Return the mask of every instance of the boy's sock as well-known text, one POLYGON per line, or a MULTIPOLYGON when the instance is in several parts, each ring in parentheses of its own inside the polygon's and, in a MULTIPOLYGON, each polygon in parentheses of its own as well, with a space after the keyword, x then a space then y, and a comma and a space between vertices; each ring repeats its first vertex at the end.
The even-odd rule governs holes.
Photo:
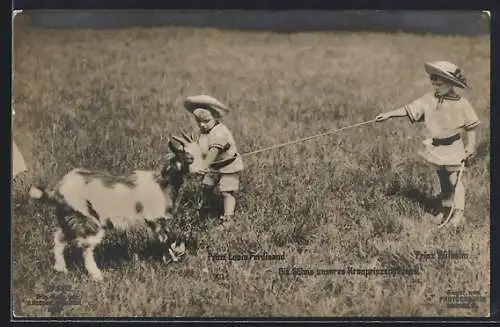
POLYGON ((202 198, 198 206, 198 209, 201 215, 207 215, 213 208, 212 199, 214 195, 213 194, 213 188, 211 187, 204 186, 202 190, 202 198))

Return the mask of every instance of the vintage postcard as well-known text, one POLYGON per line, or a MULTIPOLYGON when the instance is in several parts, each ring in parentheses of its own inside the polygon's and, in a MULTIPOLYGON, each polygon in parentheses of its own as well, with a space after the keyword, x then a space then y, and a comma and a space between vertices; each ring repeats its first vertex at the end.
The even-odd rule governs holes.
POLYGON ((125 12, 117 11, 24 11, 14 19, 13 58, 13 102, 12 275, 13 317, 193 317, 488 317, 490 312, 490 51, 489 16, 481 12, 355 11, 316 12, 172 11, 125 12))

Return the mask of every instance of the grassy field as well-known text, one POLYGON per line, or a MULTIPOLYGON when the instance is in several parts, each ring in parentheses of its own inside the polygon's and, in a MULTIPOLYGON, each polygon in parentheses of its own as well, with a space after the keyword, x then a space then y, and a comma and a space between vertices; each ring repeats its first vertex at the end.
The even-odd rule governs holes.
POLYGON ((489 37, 457 37, 398 34, 337 32, 282 34, 186 28, 166 28, 111 30, 41 30, 25 27, 16 31, 14 97, 16 112, 13 134, 29 165, 31 175, 15 182, 12 224, 14 314, 25 316, 50 316, 50 307, 29 302, 39 294, 54 294, 54 287, 63 283, 81 304, 64 306, 58 315, 69 316, 429 316, 489 315, 490 135, 489 131, 490 49, 489 37), (462 228, 429 233, 434 223, 423 217, 437 181, 434 172, 415 155, 422 142, 423 127, 403 118, 352 129, 339 134, 247 157, 237 209, 237 226, 232 230, 216 234, 212 223, 198 221, 194 207, 201 181, 191 177, 186 184, 176 227, 198 240, 182 263, 167 266, 143 254, 148 238, 144 230, 130 236, 115 231, 97 250, 97 263, 104 269, 105 281, 100 284, 91 281, 84 270, 81 257, 72 249, 68 255, 70 273, 65 277, 53 272, 52 233, 56 223, 51 209, 28 201, 27 188, 30 182, 52 183, 75 166, 99 169, 120 173, 135 169, 154 169, 166 155, 168 135, 195 130, 195 123, 182 106, 184 96, 204 93, 213 95, 233 109, 224 121, 232 130, 242 153, 372 119, 380 112, 396 108, 431 89, 422 63, 443 58, 461 65, 473 88, 466 94, 482 121, 478 131, 478 159, 467 171, 466 225, 462 228), (279 274, 279 267, 309 269, 347 269, 391 268, 418 269, 414 275, 384 275, 334 274, 305 276, 279 274), (441 298, 451 291, 477 291, 487 299, 475 308, 448 308, 441 298), (209 253, 228 253, 238 254, 259 253, 284 254, 284 260, 264 261, 210 260, 209 253), (469 259, 457 260, 419 260, 414 251, 433 251, 437 249, 462 249, 469 259), (139 260, 133 258, 134 251, 140 253, 139 260))

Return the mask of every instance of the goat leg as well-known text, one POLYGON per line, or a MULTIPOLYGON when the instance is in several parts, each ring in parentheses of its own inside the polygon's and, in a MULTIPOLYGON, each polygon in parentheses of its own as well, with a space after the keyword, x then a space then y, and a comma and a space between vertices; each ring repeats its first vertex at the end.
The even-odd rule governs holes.
POLYGON ((59 272, 67 273, 68 272, 64 256, 64 251, 67 244, 67 241, 66 241, 63 233, 61 228, 58 228, 54 233, 54 247, 53 251, 55 260, 54 269, 55 270, 59 272))

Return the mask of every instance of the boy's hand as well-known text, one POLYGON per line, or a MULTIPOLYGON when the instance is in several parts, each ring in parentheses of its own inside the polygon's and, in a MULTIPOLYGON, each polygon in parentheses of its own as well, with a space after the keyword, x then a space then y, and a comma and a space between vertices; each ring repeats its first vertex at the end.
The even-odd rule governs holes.
POLYGON ((391 116, 391 115, 387 113, 382 113, 380 114, 375 117, 375 121, 377 122, 381 122, 386 120, 392 117, 391 116))
POLYGON ((473 161, 476 155, 475 150, 476 149, 466 148, 465 151, 466 154, 465 159, 466 164, 469 165, 471 161, 473 161))
POLYGON ((195 173, 202 176, 203 176, 208 173, 211 172, 207 169, 202 169, 204 170, 200 170, 195 173))

